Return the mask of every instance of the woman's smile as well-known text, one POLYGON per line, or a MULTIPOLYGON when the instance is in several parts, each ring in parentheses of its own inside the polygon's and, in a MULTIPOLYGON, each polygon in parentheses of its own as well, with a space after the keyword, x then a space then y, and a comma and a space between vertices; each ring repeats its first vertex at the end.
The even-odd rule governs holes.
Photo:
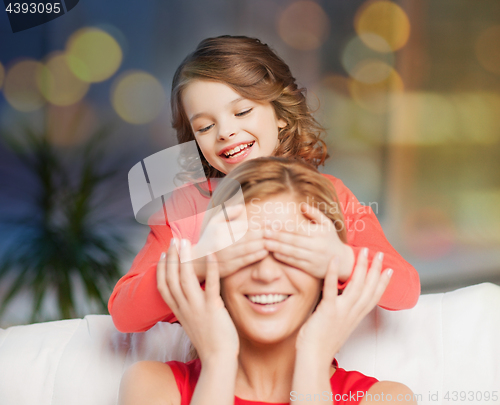
POLYGON ((288 302, 288 300, 291 296, 291 294, 249 294, 244 296, 249 300, 249 304, 252 310, 260 314, 273 314, 281 310, 288 302))

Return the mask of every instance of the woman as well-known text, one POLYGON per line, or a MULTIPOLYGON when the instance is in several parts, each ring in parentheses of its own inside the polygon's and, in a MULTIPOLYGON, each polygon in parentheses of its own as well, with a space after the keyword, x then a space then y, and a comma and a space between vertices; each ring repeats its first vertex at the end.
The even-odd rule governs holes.
MULTIPOLYGON (((187 240, 182 240, 179 254, 172 243, 167 255, 163 254, 157 267, 157 279, 159 291, 182 325, 200 357, 188 362, 138 362, 127 370, 122 380, 119 401, 120 405, 147 404, 283 404, 298 401, 363 404, 395 402, 415 404, 412 393, 406 386, 399 383, 378 380, 353 371, 348 372, 338 367, 334 356, 361 320, 377 303, 386 288, 392 273, 390 269, 381 272, 382 255, 377 254, 368 272, 368 249, 363 249, 358 257, 351 281, 341 296, 337 295, 338 259, 331 260, 324 280, 312 276, 308 273, 279 261, 271 254, 219 280, 218 265, 213 254, 208 259, 205 292, 201 289, 190 260, 191 246, 187 240)), ((311 223, 299 207, 305 202, 313 200, 330 222, 315 226, 335 226, 340 238, 345 239, 341 212, 336 205, 334 190, 330 182, 319 174, 316 169, 302 162, 270 157, 251 160, 236 168, 221 182, 213 196, 213 205, 218 206, 233 193, 233 180, 240 184, 244 198, 250 233, 265 227, 268 222, 294 228, 311 223)))

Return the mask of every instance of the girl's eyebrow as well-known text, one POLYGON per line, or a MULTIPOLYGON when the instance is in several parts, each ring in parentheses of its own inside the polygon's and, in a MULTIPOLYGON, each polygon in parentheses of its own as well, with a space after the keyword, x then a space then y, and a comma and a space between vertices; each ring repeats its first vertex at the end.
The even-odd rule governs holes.
MULTIPOLYGON (((227 106, 229 106, 233 105, 242 100, 243 100, 247 99, 244 97, 241 97, 237 98, 228 103, 227 106)), ((204 115, 209 115, 206 113, 202 112, 194 115, 190 118, 190 122, 194 121, 197 118, 204 115)))

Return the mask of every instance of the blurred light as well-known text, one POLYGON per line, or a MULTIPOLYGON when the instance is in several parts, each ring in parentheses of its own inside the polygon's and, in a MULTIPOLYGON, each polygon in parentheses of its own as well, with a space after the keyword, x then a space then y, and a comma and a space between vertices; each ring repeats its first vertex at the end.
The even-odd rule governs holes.
POLYGON ((320 84, 321 88, 324 88, 336 94, 341 95, 346 97, 350 97, 349 88, 349 77, 333 74, 331 74, 326 76, 322 79, 320 84))
POLYGON ((438 207, 428 207, 420 208, 407 217, 403 224, 404 228, 403 234, 407 247, 416 255, 425 259, 435 259, 443 256, 449 253, 454 247, 456 231, 453 220, 448 212, 438 207))
POLYGON ((485 188, 476 190, 465 190, 457 195, 457 209, 456 222, 462 231, 462 238, 467 238, 467 243, 478 245, 493 244, 498 245, 500 242, 500 209, 497 208, 500 206, 500 189, 496 188, 485 188))
POLYGON ((47 110, 47 128, 49 140, 54 144, 64 146, 68 146, 78 144, 86 140, 98 126, 98 121, 94 109, 88 104, 83 101, 72 105, 63 107, 51 105, 47 110))
POLYGON ((475 50, 477 58, 482 67, 491 73, 500 74, 500 25, 496 25, 488 28, 482 32, 477 39, 475 45, 475 50))
POLYGON ((0 89, 2 88, 3 82, 5 75, 5 71, 3 66, 0 62, 0 89))
POLYGON ((451 100, 457 110, 457 118, 459 129, 457 141, 462 142, 478 144, 493 144, 500 141, 500 117, 498 113, 500 110, 500 96, 495 93, 479 92, 477 93, 459 93, 452 96, 451 100))
POLYGON ((26 112, 36 110, 42 107, 46 103, 37 86, 37 79, 43 68, 42 63, 29 59, 17 62, 8 70, 5 77, 4 90, 4 95, 8 103, 14 108, 20 111, 26 112))
POLYGON ((157 79, 148 73, 137 71, 130 71, 124 73, 115 80, 113 87, 111 96, 112 104, 115 110, 120 117, 127 122, 134 124, 142 124, 150 122, 158 116, 164 105, 166 98, 163 87, 157 79))
POLYGON ((352 77, 358 81, 369 84, 373 84, 381 82, 389 77, 393 69, 393 68, 384 62, 376 59, 374 60, 370 59, 361 62, 357 65, 355 67, 352 72, 352 77))
POLYGON ((440 94, 428 93, 414 93, 396 96, 394 112, 391 116, 390 142, 394 144, 438 145, 449 141, 456 135, 457 127, 457 112, 450 100, 440 94))
POLYGON ((379 52, 395 51, 402 48, 407 42, 410 34, 410 23, 408 17, 401 7, 390 1, 381 0, 383 1, 368 1, 359 8, 354 20, 355 30, 367 46, 379 52), (391 50, 387 50, 386 45, 378 39, 383 38, 391 50), (376 35, 377 36, 362 35, 367 33, 376 35))
POLYGON ((497 113, 500 109, 500 96, 494 93, 459 93, 446 96, 432 93, 413 93, 398 95, 394 102, 395 107, 391 116, 390 142, 394 144, 425 145, 438 145, 446 143, 461 144, 494 144, 500 140, 500 118, 497 113))
POLYGON ((89 87, 88 83, 82 81, 75 76, 69 68, 65 54, 61 52, 54 52, 49 56, 41 73, 38 78, 39 89, 47 100, 54 105, 63 106, 67 106, 75 103, 82 99, 87 92, 89 87))
MULTIPOLYGON (((349 75, 362 82, 373 83, 380 82, 388 77, 395 62, 395 58, 392 52, 381 54, 367 47, 360 37, 356 36, 348 41, 341 54, 341 61, 343 66, 349 75), (373 72, 369 71, 373 68, 373 72)), ((385 43, 390 52, 389 46, 382 38, 378 37, 380 41, 385 43)))
POLYGON ((316 49, 321 46, 328 36, 330 25, 329 18, 319 4, 313 1, 296 1, 287 7, 281 14, 278 20, 278 32, 283 41, 293 48, 300 50, 311 50, 316 49))
POLYGON ((106 32, 110 35, 116 40, 120 47, 123 55, 127 54, 129 47, 128 41, 124 33, 119 29, 115 26, 108 23, 102 23, 98 24, 95 24, 93 27, 97 29, 101 29, 101 30, 106 32))
POLYGON ((67 45, 67 52, 68 64, 73 73, 80 79, 86 82, 100 82, 105 80, 112 76, 118 69, 122 61, 122 51, 118 43, 113 37, 103 30, 95 28, 83 28, 74 33, 68 40, 67 45))
POLYGON ((395 96, 401 94, 404 90, 404 84, 399 74, 392 68, 387 78, 377 83, 366 83, 353 79, 351 80, 349 88, 352 98, 361 106, 367 110, 378 114, 385 113, 394 108, 394 102, 395 96))

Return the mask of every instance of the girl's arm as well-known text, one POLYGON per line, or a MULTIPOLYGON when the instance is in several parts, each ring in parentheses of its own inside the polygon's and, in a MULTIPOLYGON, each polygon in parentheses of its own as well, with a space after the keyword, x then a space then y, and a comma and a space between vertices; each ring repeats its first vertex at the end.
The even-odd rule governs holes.
MULTIPOLYGON (((382 308, 392 310, 408 309, 416 306, 420 293, 420 282, 418 273, 413 266, 406 261, 391 245, 387 240, 379 222, 371 207, 362 205, 350 190, 345 186, 341 180, 327 174, 322 174, 334 184, 344 216, 347 229, 348 244, 353 250, 354 256, 358 257, 359 251, 365 246, 370 249, 369 264, 373 261, 375 252, 384 252, 383 268, 392 268, 394 273, 388 286, 378 304, 382 308)), ((343 289, 350 282, 350 277, 344 282, 339 284, 339 288, 343 289)))
POLYGON ((168 306, 162 298, 157 289, 156 280, 156 269, 160 255, 169 246, 172 236, 172 232, 169 226, 152 225, 146 243, 134 260, 128 273, 118 281, 109 299, 108 308, 116 328, 122 333, 141 332, 146 331, 160 321, 173 322, 177 320, 168 306))

